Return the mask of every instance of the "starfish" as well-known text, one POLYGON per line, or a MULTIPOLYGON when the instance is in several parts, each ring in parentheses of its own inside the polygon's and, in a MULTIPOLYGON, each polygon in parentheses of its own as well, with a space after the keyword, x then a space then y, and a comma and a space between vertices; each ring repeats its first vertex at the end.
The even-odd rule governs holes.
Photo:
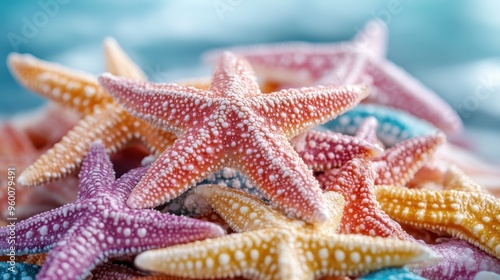
POLYGON ((359 126, 368 118, 372 117, 376 118, 378 123, 377 130, 377 138, 384 143, 385 147, 390 147, 399 142, 419 136, 434 134, 438 131, 436 128, 424 121, 402 111, 379 105, 374 105, 360 104, 346 112, 337 118, 321 125, 330 130, 346 134, 353 135, 359 130, 359 126))
POLYGON ((288 140, 314 126, 326 121, 351 108, 368 94, 367 86, 319 87, 283 90, 275 93, 261 94, 252 69, 246 61, 230 53, 224 53, 214 72, 210 89, 205 91, 173 84, 157 84, 134 81, 103 74, 99 81, 104 88, 135 115, 177 134, 178 140, 158 158, 143 179, 134 190, 127 202, 131 208, 150 207, 167 202, 184 192, 191 186, 214 172, 226 167, 235 168, 248 177, 263 194, 287 213, 311 222, 324 221, 328 218, 319 186, 311 172, 293 149, 288 140))
POLYGON ((360 280, 384 280, 388 279, 393 280, 425 280, 428 278, 424 278, 412 272, 406 268, 386 268, 367 274, 357 279, 360 280))
POLYGON ((382 154, 382 149, 376 144, 371 143, 360 138, 328 131, 320 131, 310 130, 305 134, 303 139, 297 140, 292 138, 292 145, 299 155, 304 161, 306 165, 314 171, 323 171, 329 169, 341 167, 346 162, 353 158, 372 158, 382 154))
POLYGON ((13 266, 7 262, 0 262, 0 273, 3 279, 15 279, 24 280, 35 279, 41 268, 40 266, 19 262, 15 262, 13 266))
POLYGON ((22 220, 39 213, 50 210, 76 199, 77 187, 73 186, 78 182, 76 176, 70 176, 61 181, 54 182, 45 185, 39 188, 28 188, 18 187, 9 182, 9 176, 14 177, 45 150, 45 144, 39 148, 35 144, 42 144, 51 139, 50 136, 42 141, 37 137, 32 138, 28 133, 25 127, 16 126, 16 122, 13 120, 0 124, 0 168, 5 171, 0 176, 0 218, 5 219, 9 218, 12 212, 8 211, 9 202, 8 198, 8 187, 16 187, 16 207, 15 216, 18 220, 22 220), (67 185, 69 187, 60 188, 67 185))
POLYGON ((491 256, 474 246, 463 240, 455 239, 439 238, 437 244, 427 245, 434 251, 443 257, 441 261, 431 266, 414 266, 409 269, 414 272, 429 279, 435 279, 464 280, 473 279, 476 274, 482 271, 488 271, 498 273, 500 273, 500 259, 491 256))
POLYGON ((500 258, 500 218, 500 200, 489 194, 477 192, 451 190, 435 191, 420 189, 411 189, 389 186, 378 186, 375 191, 376 196, 383 210, 392 218, 401 223, 405 223, 429 230, 448 233, 452 236, 468 241, 495 257, 500 258))
POLYGON ((451 190, 456 190, 476 192, 487 192, 487 190, 485 189, 475 181, 464 173, 461 169, 456 166, 450 166, 447 171, 445 175, 443 185, 444 189, 451 190))
MULTIPOLYGON (((96 78, 88 74, 79 72, 54 64, 39 60, 29 55, 22 55, 13 53, 9 55, 8 62, 10 70, 20 83, 29 89, 63 106, 71 108, 81 113, 85 117, 55 145, 25 170, 18 178, 18 182, 22 185, 38 185, 64 177, 71 173, 80 166, 82 160, 91 143, 98 139, 102 139, 108 152, 113 153, 120 149, 127 143, 134 139, 140 139, 152 153, 157 155, 174 142, 175 136, 152 126, 132 116, 114 101, 98 84, 96 78)), ((114 40, 108 38, 105 42, 105 51, 108 69, 116 74, 127 75, 131 78, 144 78, 143 74, 130 60, 119 47, 114 40)))
MULTIPOLYGON (((16 224, 16 255, 33 254, 49 251, 45 263, 37 279, 83 279, 95 265, 112 257, 136 254, 147 249, 157 248, 225 234, 220 227, 210 223, 160 213, 149 209, 141 210, 131 209, 126 206, 125 201, 131 190, 145 173, 147 167, 132 170, 118 180, 114 180, 114 173, 108 156, 102 143, 92 145, 80 171, 80 190, 77 201, 51 211, 40 214, 16 224)), ((0 232, 0 252, 5 255, 9 250, 8 237, 10 231, 8 227, 1 227, 0 232)))
POLYGON ((362 139, 374 145, 381 145, 381 141, 378 139, 377 134, 378 120, 374 117, 370 116, 370 117, 365 118, 360 124, 357 131, 356 130, 355 136, 360 139, 362 139))
POLYGON ((324 225, 331 223, 334 228, 338 222, 341 207, 334 201, 342 201, 342 196, 332 192, 325 194, 331 204, 332 215, 338 215, 334 219, 323 224, 309 224, 286 217, 257 199, 240 191, 210 185, 197 188, 197 192, 208 198, 210 202, 236 231, 250 231, 198 242, 145 252, 136 257, 135 263, 139 268, 163 273, 174 276, 200 278, 200 277, 217 278, 239 276, 252 279, 314 279, 329 276, 355 276, 387 266, 399 266, 409 263, 418 262, 430 256, 430 251, 417 243, 357 235, 341 235, 333 233, 335 229, 324 225))
MULTIPOLYGON (((379 42, 385 39, 383 34, 381 39, 366 40, 360 44, 361 36, 356 36, 352 42, 336 44, 286 43, 230 48, 229 50, 247 58, 252 65, 265 79, 279 82, 286 85, 297 85, 358 83, 371 80, 374 88, 368 102, 383 104, 406 111, 433 124, 440 129, 447 133, 457 133, 463 128, 459 115, 450 106, 435 93, 403 70, 384 58, 384 53, 379 42), (370 44, 374 44, 376 51, 365 51, 371 48, 370 44)), ((220 51, 209 52, 205 57, 210 60, 220 55, 220 51)), ((369 34, 366 26, 360 33, 369 34)), ((381 28, 387 28, 380 24, 381 28)))
POLYGON ((319 176, 318 179, 323 186, 325 186, 325 191, 333 191, 342 194, 345 200, 344 213, 341 220, 339 232, 347 234, 354 233, 372 236, 388 237, 392 237, 405 240, 411 238, 401 227, 398 223, 391 219, 385 212, 381 210, 374 193, 376 174, 374 165, 369 161, 361 159, 353 159, 345 164, 338 170, 330 170, 319 176))
POLYGON ((389 185, 404 186, 412 179, 414 175, 429 159, 437 149, 441 145, 446 141, 444 134, 440 133, 417 137, 401 142, 390 148, 385 150, 383 154, 373 159, 372 161, 375 165, 378 176, 375 180, 375 185, 389 185))

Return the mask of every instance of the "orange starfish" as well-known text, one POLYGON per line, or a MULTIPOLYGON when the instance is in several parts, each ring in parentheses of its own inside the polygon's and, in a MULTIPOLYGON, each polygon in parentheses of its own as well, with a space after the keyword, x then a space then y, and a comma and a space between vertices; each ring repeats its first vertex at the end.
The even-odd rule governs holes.
MULTIPOLYGON (((60 142, 39 158, 19 176, 18 182, 23 185, 37 185, 61 178, 71 173, 79 167, 91 143, 97 139, 102 139, 109 154, 115 152, 133 139, 139 139, 146 145, 151 152, 157 155, 167 148, 175 140, 175 136, 152 126, 132 116, 114 101, 99 85, 96 78, 90 75, 70 70, 61 66, 39 60, 29 55, 9 54, 8 61, 10 69, 19 82, 31 90, 64 106, 72 108, 85 116, 60 142)), ((145 79, 144 75, 139 69, 125 54, 113 39, 107 39, 104 44, 107 70, 119 75, 125 75, 130 78, 137 79, 145 79)))
POLYGON ((405 223, 425 229, 447 233, 473 244, 492 255, 500 259, 500 199, 486 193, 454 190, 435 191, 420 189, 411 189, 389 186, 377 186, 375 194, 383 210, 392 218, 401 223, 405 223))

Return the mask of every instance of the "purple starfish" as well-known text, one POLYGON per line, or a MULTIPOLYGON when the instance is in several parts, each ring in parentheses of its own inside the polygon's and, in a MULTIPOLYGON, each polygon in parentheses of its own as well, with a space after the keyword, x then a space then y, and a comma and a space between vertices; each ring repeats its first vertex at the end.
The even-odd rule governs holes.
MULTIPOLYGON (((76 202, 40 214, 18 223, 15 227, 16 239, 15 247, 16 255, 40 253, 49 251, 46 262, 36 279, 84 279, 96 265, 112 257, 137 254, 148 249, 158 248, 223 235, 224 231, 218 225, 188 218, 175 216, 148 209, 130 209, 125 202, 131 191, 146 172, 146 167, 134 169, 115 181, 112 165, 102 143, 94 143, 83 163, 80 173, 80 189, 76 202)), ((3 226, 0 230, 0 254, 9 254, 11 245, 8 240, 11 229, 3 226)))
POLYGON ((409 269, 422 276, 430 279, 451 280, 462 280, 473 279, 480 271, 487 271, 496 273, 500 273, 500 259, 494 257, 488 254, 471 244, 463 240, 441 238, 436 241, 441 241, 441 243, 433 244, 428 246, 444 258, 438 263, 430 266, 414 267, 409 269))

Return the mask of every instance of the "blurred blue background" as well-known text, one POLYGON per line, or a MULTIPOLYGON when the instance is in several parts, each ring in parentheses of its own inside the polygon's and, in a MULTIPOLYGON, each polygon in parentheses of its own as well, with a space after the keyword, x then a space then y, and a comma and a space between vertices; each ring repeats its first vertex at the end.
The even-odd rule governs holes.
MULTIPOLYGON (((105 36, 114 36, 128 54, 141 66, 153 81, 173 81, 180 78, 210 75, 211 67, 200 62, 199 55, 208 49, 230 45, 285 41, 331 42, 350 39, 370 18, 380 17, 389 27, 388 57, 438 93, 458 111, 466 125, 466 136, 476 142, 475 149, 490 161, 500 162, 500 52, 500 1, 493 0, 477 1, 386 0, 368 1, 267 1, 263 0, 109 1, 46 0, 34 1, 2 0, 1 19, 0 59, 4 62, 8 52, 30 53, 40 58, 97 74, 103 71, 102 41, 105 36)), ((45 100, 18 86, 2 62, 0 69, 0 117, 4 118, 40 106, 45 100)))

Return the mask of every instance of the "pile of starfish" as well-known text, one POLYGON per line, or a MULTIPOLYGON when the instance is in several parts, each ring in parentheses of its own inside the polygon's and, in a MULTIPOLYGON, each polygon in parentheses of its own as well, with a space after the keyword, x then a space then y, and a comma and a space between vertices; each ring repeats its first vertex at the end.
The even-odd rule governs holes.
POLYGON ((23 54, 8 55, 9 70, 21 85, 51 101, 44 109, 0 123, 0 165, 20 172, 14 179, 2 174, 0 246, 0 270, 5 279, 174 279, 500 279, 500 168, 484 162, 460 146, 447 141, 463 129, 459 116, 438 95, 385 58, 387 30, 381 21, 372 21, 349 42, 325 44, 301 43, 270 44, 210 51, 203 58, 216 64, 211 78, 195 78, 174 83, 152 83, 111 37, 104 41, 105 73, 97 77, 23 54), (16 207, 8 208, 7 188, 15 178, 16 207))

